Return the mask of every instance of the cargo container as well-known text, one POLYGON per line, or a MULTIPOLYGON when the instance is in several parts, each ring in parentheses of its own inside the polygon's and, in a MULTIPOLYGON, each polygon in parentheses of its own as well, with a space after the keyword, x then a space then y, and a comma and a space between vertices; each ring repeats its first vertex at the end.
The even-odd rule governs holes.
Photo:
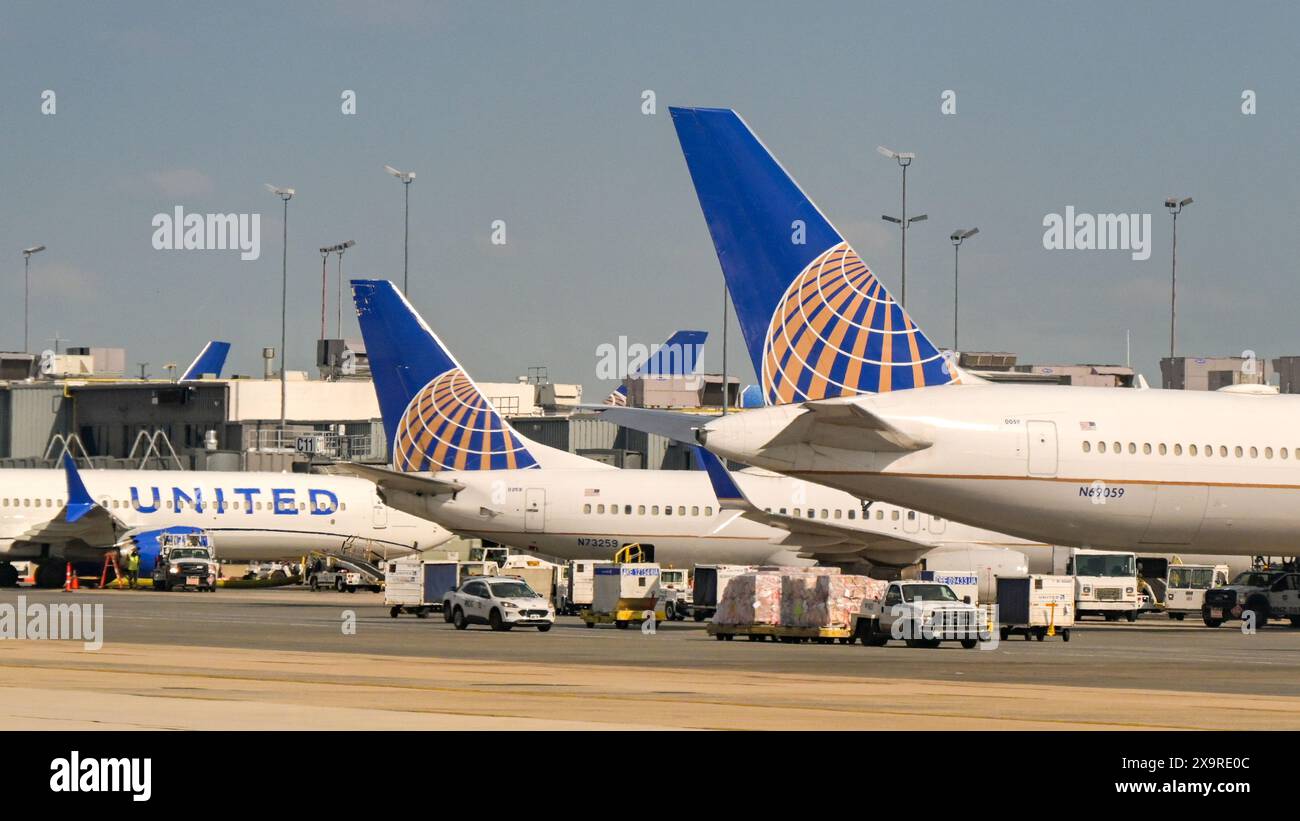
POLYGON ((593 599, 594 579, 595 567, 613 564, 609 561, 573 560, 568 563, 568 577, 565 593, 562 597, 562 602, 557 603, 557 609, 565 614, 572 615, 590 607, 593 599))
POLYGON ((457 586, 459 578, 459 567, 456 561, 427 560, 415 555, 391 560, 385 563, 385 604, 390 607, 390 616, 395 618, 402 612, 410 613, 424 619, 431 612, 440 609, 445 594, 457 586))
POLYGON ((1032 574, 1019 577, 998 577, 998 612, 1001 639, 1005 639, 1014 634, 1024 635, 1026 639, 1035 638, 1040 641, 1049 635, 1059 635, 1068 643, 1075 620, 1075 578, 1068 576, 1032 574))
POLYGON ((746 573, 754 572, 756 568, 750 565, 720 565, 696 564, 694 572, 694 585, 689 609, 694 620, 700 622, 711 617, 716 611, 718 603, 723 598, 727 584, 736 577, 746 573))
POLYGON ((659 579, 661 570, 657 563, 612 563, 595 567, 594 572, 592 605, 582 616, 588 627, 593 627, 599 623, 613 623, 619 628, 627 628, 631 623, 648 620, 647 612, 652 614, 656 622, 663 619, 664 613, 659 597, 659 579))

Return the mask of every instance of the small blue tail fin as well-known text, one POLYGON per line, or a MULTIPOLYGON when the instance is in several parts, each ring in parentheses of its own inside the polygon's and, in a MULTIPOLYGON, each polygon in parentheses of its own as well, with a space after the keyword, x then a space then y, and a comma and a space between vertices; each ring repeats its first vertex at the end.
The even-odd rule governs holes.
POLYGON ((208 342, 181 377, 179 381, 184 382, 198 380, 207 374, 219 378, 224 367, 231 344, 227 342, 213 340, 208 342))
MULTIPOLYGON (((661 376, 690 375, 698 371, 701 363, 701 353, 708 335, 707 331, 689 330, 679 330, 660 346, 643 362, 634 368, 629 375, 634 377, 642 375, 661 376)), ((627 389, 625 383, 614 390, 606 399, 605 404, 620 406, 626 406, 627 389)))
POLYGON ((751 506, 748 499, 735 481, 725 464, 719 457, 704 448, 697 446, 694 449, 696 457, 707 473, 712 487, 721 509, 744 509, 751 506))
POLYGON ((357 279, 350 282, 395 469, 407 472, 536 468, 537 461, 411 305, 390 281, 357 279))
POLYGON ((75 523, 96 507, 96 503, 90 495, 76 467, 75 462, 71 455, 65 453, 63 461, 68 498, 65 508, 65 521, 69 523, 75 523))
POLYGON ((729 109, 671 108, 673 120, 767 403, 778 404, 955 382, 956 371, 890 295, 865 264, 738 115, 729 109))

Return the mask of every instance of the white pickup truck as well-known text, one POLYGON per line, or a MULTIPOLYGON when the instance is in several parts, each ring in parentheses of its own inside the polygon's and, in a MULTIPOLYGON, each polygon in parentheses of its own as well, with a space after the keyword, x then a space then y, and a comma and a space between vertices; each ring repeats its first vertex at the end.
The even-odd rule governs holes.
POLYGON ((959 641, 963 649, 975 648, 980 640, 984 617, 979 609, 961 598, 946 584, 921 581, 895 581, 890 583, 882 599, 865 601, 851 626, 851 636, 867 646, 882 646, 892 639, 905 641, 908 647, 935 648, 943 641, 959 641))

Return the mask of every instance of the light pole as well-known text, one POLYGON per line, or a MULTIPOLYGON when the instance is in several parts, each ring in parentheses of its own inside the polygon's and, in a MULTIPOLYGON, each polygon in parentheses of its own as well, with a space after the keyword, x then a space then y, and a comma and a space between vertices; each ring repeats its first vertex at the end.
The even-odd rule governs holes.
POLYGON ((321 314, 320 339, 324 341, 326 334, 327 285, 327 260, 329 255, 334 251, 334 247, 322 247, 319 249, 322 256, 322 284, 321 288, 322 300, 321 314))
POLYGON ((44 244, 30 247, 23 250, 25 274, 24 313, 24 344, 23 349, 24 353, 29 352, 29 305, 30 283, 29 265, 31 256, 46 249, 44 244))
POLYGON ((959 291, 958 286, 959 262, 959 248, 964 240, 979 233, 978 226, 970 229, 958 229, 949 236, 954 248, 954 326, 953 349, 955 355, 958 351, 958 319, 959 313, 958 304, 959 291))
POLYGON ((338 297, 336 323, 336 337, 341 339, 342 287, 342 259, 345 251, 356 244, 354 240, 349 240, 333 247, 337 255, 338 286, 338 297))
POLYGON ((895 160, 902 169, 902 216, 898 218, 882 215, 883 220, 899 225, 902 230, 901 253, 901 298, 900 303, 905 309, 906 303, 906 242, 907 230, 912 223, 926 220, 928 216, 924 214, 908 219, 906 205, 906 189, 907 169, 915 158, 915 152, 897 152, 883 146, 878 146, 877 151, 884 156, 895 160))
POLYGON ((1186 197, 1180 200, 1171 197, 1166 199, 1164 204, 1173 217, 1173 231, 1171 265, 1171 315, 1170 338, 1170 350, 1171 368, 1173 367, 1172 360, 1175 355, 1176 294, 1176 260, 1177 238, 1177 219, 1183 208, 1193 202, 1193 197, 1186 197))
POLYGON ((286 360, 285 351, 287 332, 287 209, 288 203, 295 193, 294 189, 278 187, 268 184, 264 184, 267 190, 279 197, 283 203, 282 264, 282 319, 280 357, 280 429, 282 437, 286 426, 286 401, 287 389, 285 365, 286 360))
POLYGON ((414 172, 402 172, 389 165, 385 165, 386 171, 403 183, 405 190, 404 245, 404 264, 403 293, 409 297, 408 287, 409 283, 408 269, 409 253, 409 186, 416 176, 414 172))

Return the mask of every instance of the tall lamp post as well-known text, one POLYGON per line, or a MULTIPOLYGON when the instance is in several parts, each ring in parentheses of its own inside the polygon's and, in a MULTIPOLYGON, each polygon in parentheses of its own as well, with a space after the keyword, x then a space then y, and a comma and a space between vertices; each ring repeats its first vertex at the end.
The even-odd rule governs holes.
POLYGON ((295 193, 294 189, 264 184, 267 190, 279 197, 283 203, 282 266, 282 314, 281 343, 279 355, 280 361, 280 425, 281 437, 286 427, 286 403, 287 389, 285 365, 285 348, 287 336, 287 209, 288 203, 295 193))
POLYGON ((1171 368, 1173 367, 1172 360, 1175 355, 1176 298, 1176 264, 1177 242, 1177 219, 1183 208, 1193 202, 1193 197, 1178 199, 1171 197, 1165 200, 1165 206, 1171 214, 1173 219, 1173 231, 1171 265, 1171 313, 1170 336, 1170 350, 1171 368))
POLYGON ((327 264, 328 256, 336 249, 332 246, 327 247, 321 247, 319 250, 322 256, 322 278, 321 295, 322 301, 321 312, 320 339, 324 340, 326 336, 327 285, 327 264))
POLYGON ((344 252, 356 244, 354 240, 349 240, 333 247, 337 255, 337 264, 338 280, 337 284, 338 292, 338 297, 336 323, 336 338, 341 338, 342 290, 342 261, 344 252))
POLYGON ((906 244, 907 230, 912 223, 927 220, 927 215, 923 214, 909 219, 907 215, 906 182, 908 168, 916 156, 914 152, 897 152, 883 146, 878 146, 877 151, 882 155, 896 161, 902 170, 902 216, 897 218, 882 214, 882 219, 900 226, 902 231, 901 250, 901 304, 905 309, 906 303, 907 282, 906 275, 906 244))
POLYGON ((26 354, 29 350, 29 305, 30 283, 30 260, 31 256, 46 249, 45 245, 41 244, 27 248, 22 251, 24 258, 25 280, 24 307, 24 341, 23 350, 26 354))
POLYGON ((409 195, 410 185, 416 176, 414 172, 403 172, 389 165, 383 166, 387 172, 403 183, 405 192, 404 241, 404 260, 403 293, 409 297, 408 287, 409 283, 408 263, 409 259, 409 195))
POLYGON ((970 229, 958 229, 949 236, 954 248, 954 325, 953 348, 954 354, 958 352, 958 346, 959 288, 958 284, 959 266, 959 249, 963 241, 979 233, 978 226, 970 229))

